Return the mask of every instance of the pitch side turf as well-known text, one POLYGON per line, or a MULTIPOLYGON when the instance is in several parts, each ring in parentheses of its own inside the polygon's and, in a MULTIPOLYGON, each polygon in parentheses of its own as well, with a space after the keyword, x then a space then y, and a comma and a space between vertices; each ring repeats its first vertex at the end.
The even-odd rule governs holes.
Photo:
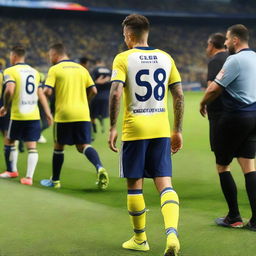
MULTIPOLYGON (((38 146, 39 152, 39 162, 32 187, 20 185, 18 179, 8 180, 0 180, 0 256, 135 256, 139 255, 152 256, 162 256, 165 246, 165 238, 162 218, 159 206, 159 196, 154 188, 151 180, 146 180, 144 189, 146 204, 149 210, 147 216, 147 232, 151 250, 147 253, 127 251, 121 248, 122 242, 128 240, 132 234, 129 218, 126 209, 126 196, 125 181, 118 178, 118 155, 110 151, 107 146, 107 134, 98 134, 96 140, 93 144, 98 151, 104 164, 110 175, 110 188, 104 192, 97 191, 95 183, 96 177, 94 168, 83 155, 77 153, 74 147, 67 147, 65 151, 65 157, 61 179, 62 187, 59 191, 42 187, 38 184, 41 179, 51 177, 52 133, 51 127, 45 134, 49 142, 38 146)), ((245 230, 231 230, 215 226, 213 220, 217 217, 224 216, 227 212, 223 197, 220 191, 219 182, 214 166, 214 158, 209 150, 208 135, 208 122, 200 116, 198 104, 203 93, 185 93, 186 107, 184 126, 184 149, 177 154, 173 156, 174 186, 180 197, 180 223, 179 228, 180 240, 182 249, 180 255, 189 256, 255 256, 256 244, 255 246, 256 233, 245 230)), ((248 219, 250 215, 249 206, 244 186, 244 178, 234 160, 233 169, 234 176, 237 182, 241 212, 243 217, 248 219)), ((19 154, 19 161, 18 168, 21 176, 25 174, 27 153, 19 154)), ((0 156, 1 163, 0 168, 4 170, 3 152, 0 156)))

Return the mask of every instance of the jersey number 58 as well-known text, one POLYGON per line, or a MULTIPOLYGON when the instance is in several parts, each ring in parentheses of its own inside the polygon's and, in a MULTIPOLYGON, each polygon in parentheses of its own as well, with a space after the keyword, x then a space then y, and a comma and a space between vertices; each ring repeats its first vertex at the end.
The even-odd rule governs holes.
POLYGON ((158 70, 157 68, 153 74, 153 77, 156 84, 156 87, 155 85, 153 90, 152 88, 153 86, 150 82, 146 81, 142 81, 141 78, 142 75, 150 75, 149 69, 143 69, 137 72, 135 79, 138 86, 141 86, 146 88, 147 90, 145 95, 140 95, 136 93, 135 94, 137 100, 140 101, 147 101, 152 95, 152 93, 154 97, 157 101, 161 101, 164 97, 165 93, 165 87, 164 83, 166 78, 166 73, 164 69, 160 68, 158 70), (161 78, 159 78, 159 75, 161 75, 161 78))

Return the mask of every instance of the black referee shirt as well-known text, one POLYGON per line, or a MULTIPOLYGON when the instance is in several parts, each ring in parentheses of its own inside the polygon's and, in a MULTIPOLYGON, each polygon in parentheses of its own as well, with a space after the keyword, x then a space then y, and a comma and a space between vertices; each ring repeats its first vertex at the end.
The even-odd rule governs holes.
MULTIPOLYGON (((226 52, 219 52, 210 59, 208 63, 208 68, 207 81, 214 81, 215 78, 221 69, 226 60, 228 56, 228 53, 226 52)), ((210 119, 214 118, 219 115, 220 111, 221 113, 223 109, 223 103, 222 105, 221 97, 219 97, 214 100, 214 101, 207 105, 208 118, 210 119)))

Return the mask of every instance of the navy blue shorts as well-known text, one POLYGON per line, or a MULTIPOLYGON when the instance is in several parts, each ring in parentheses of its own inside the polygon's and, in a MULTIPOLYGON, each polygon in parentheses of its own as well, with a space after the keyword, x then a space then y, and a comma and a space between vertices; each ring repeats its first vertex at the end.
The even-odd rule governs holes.
POLYGON ((67 145, 90 144, 91 142, 91 122, 86 121, 82 121, 80 122, 76 122, 56 123, 54 125, 54 136, 55 142, 56 142, 62 145, 67 145))
POLYGON ((21 140, 25 142, 36 141, 40 138, 41 129, 40 124, 40 120, 24 120, 26 121, 20 120, 11 120, 9 126, 8 130, 7 137, 12 140, 21 140))
POLYGON ((107 99, 95 99, 95 98, 91 101, 90 108, 90 112, 91 118, 96 118, 100 119, 107 118, 109 115, 109 111, 108 107, 109 103, 108 97, 107 99))
POLYGON ((9 131, 8 130, 10 119, 10 115, 8 114, 2 117, 0 117, 0 130, 3 132, 9 131))
POLYGON ((131 141, 124 141, 122 147, 120 163, 120 176, 127 178, 148 178, 172 176, 172 170, 170 138, 154 138, 156 139, 151 139, 131 141))

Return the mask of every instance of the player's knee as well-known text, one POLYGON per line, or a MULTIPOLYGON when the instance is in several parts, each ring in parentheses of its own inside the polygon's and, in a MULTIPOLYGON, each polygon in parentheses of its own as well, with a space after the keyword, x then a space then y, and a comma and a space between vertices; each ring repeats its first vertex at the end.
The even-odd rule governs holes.
POLYGON ((84 154, 87 149, 93 146, 89 145, 91 144, 87 144, 83 145, 76 145, 76 147, 78 151, 79 152, 84 154))

